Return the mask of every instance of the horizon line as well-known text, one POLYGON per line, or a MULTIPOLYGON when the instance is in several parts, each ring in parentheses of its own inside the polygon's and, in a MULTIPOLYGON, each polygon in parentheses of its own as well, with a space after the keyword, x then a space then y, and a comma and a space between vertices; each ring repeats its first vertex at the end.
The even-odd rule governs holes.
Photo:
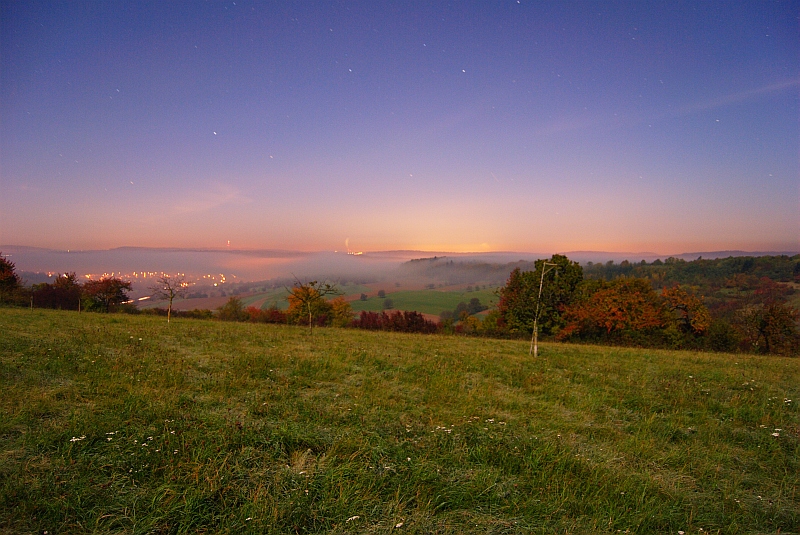
MULTIPOLYGON (((485 255, 500 254, 504 255, 519 254, 527 255, 558 254, 566 256, 570 254, 603 254, 660 257, 731 253, 760 255, 772 255, 776 254, 793 256, 800 253, 800 248, 792 250, 761 250, 727 249, 723 249, 700 251, 689 251, 677 253, 661 253, 650 251, 624 251, 583 249, 563 251, 555 251, 548 253, 541 251, 507 250, 485 251, 457 251, 414 249, 399 249, 367 250, 359 251, 364 255, 374 254, 407 253, 418 253, 440 255, 485 255)), ((294 256, 324 253, 341 254, 347 254, 351 251, 323 249, 307 250, 298 249, 270 248, 189 247, 169 246, 132 246, 124 245, 107 248, 85 249, 63 249, 48 247, 8 244, 0 245, 0 251, 6 248, 15 249, 29 249, 60 253, 79 253, 108 252, 120 250, 143 250, 169 252, 208 252, 253 253, 261 252, 270 253, 277 253, 294 256)))

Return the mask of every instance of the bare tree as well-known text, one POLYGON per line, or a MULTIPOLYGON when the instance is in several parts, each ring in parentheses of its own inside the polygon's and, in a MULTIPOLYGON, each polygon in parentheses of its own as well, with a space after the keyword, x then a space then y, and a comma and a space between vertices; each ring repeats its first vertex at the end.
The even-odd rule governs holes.
POLYGON ((170 322, 172 305, 175 298, 180 298, 184 297, 186 293, 187 285, 183 276, 178 276, 173 278, 168 275, 162 275, 150 289, 153 293, 152 296, 158 299, 164 299, 168 300, 168 323, 170 322))
POLYGON ((308 314, 308 320, 310 331, 313 335, 313 317, 316 311, 320 309, 325 302, 324 296, 329 295, 339 295, 340 293, 334 284, 315 281, 311 281, 307 283, 302 283, 299 279, 295 278, 295 283, 291 289, 286 288, 289 293, 290 315, 293 309, 298 310, 308 314))
POLYGON ((547 272, 554 269, 558 269, 559 265, 558 264, 544 261, 542 265, 542 270, 534 318, 533 329, 529 354, 533 354, 535 358, 538 357, 538 321, 541 308, 541 299, 544 277, 547 272))

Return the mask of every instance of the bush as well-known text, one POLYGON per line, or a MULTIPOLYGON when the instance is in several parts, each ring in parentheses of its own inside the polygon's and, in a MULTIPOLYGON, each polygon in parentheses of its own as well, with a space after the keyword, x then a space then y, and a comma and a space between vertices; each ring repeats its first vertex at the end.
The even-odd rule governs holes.
POLYGON ((287 323, 287 314, 279 309, 274 305, 265 310, 257 308, 252 306, 245 309, 245 311, 248 316, 248 321, 258 323, 283 324, 287 323))
POLYGON ((174 311, 173 314, 177 317, 182 317, 196 319, 209 319, 213 318, 213 312, 209 309, 191 309, 193 310, 181 311, 174 311))
POLYGON ((227 303, 223 306, 217 309, 217 319, 224 321, 247 321, 250 317, 246 311, 240 298, 234 297, 230 297, 227 303))
POLYGON ((711 323, 706 338, 706 349, 711 351, 722 352, 732 352, 736 351, 740 344, 740 339, 736 331, 728 322, 717 320, 711 323))
POLYGON ((420 313, 413 311, 396 311, 389 314, 385 312, 379 313, 374 312, 362 311, 358 319, 352 322, 352 327, 369 330, 377 330, 397 332, 418 333, 423 333, 430 334, 439 332, 439 325, 427 319, 420 313))

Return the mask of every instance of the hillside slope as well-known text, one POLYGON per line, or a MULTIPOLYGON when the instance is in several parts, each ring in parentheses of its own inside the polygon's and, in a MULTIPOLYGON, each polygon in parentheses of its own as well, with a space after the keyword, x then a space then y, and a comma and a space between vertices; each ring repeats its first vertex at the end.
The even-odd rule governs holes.
POLYGON ((320 329, 311 337, 304 328, 177 319, 168 325, 162 318, 19 309, 0 309, 0 434, 3 438, 0 486, 0 525, 5 532, 87 532, 386 533, 515 533, 718 532, 800 532, 800 370, 795 359, 544 344, 539 360, 530 359, 526 342, 320 329))

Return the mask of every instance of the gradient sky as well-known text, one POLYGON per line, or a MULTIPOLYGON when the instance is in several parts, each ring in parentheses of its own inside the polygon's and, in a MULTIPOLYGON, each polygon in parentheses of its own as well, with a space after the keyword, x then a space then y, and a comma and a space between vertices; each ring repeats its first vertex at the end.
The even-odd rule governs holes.
POLYGON ((799 93, 800 89, 800 1, 718 2, 534 2, 529 0, 457 2, 388 2, 118 1, 14 2, 0 1, 0 244, 92 249, 122 246, 204 247, 275 248, 302 250, 570 251, 581 250, 680 252, 738 249, 753 251, 800 249, 799 93))

